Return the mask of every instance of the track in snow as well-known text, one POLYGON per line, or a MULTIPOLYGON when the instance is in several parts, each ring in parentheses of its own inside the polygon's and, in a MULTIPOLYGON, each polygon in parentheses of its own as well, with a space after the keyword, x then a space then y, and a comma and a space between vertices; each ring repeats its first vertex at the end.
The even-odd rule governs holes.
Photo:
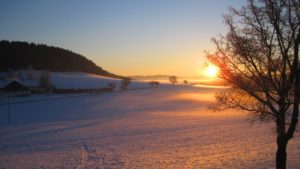
POLYGON ((88 147, 86 144, 82 143, 81 146, 82 150, 81 157, 82 155, 82 159, 80 163, 77 167, 76 169, 85 169, 87 166, 90 160, 90 156, 89 152, 88 147))

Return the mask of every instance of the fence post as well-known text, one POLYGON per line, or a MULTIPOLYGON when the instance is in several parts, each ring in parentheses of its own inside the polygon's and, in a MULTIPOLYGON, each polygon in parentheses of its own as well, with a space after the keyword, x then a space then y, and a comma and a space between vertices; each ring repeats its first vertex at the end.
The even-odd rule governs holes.
POLYGON ((8 106, 8 122, 10 125, 11 120, 11 116, 10 107, 10 97, 8 92, 7 96, 8 104, 7 102, 8 106))

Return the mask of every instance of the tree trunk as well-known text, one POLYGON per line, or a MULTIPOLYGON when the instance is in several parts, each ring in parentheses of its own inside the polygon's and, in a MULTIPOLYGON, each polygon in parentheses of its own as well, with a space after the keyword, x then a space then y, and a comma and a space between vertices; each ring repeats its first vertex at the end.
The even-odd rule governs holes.
POLYGON ((286 165, 287 153, 286 154, 287 141, 285 137, 283 136, 278 136, 277 139, 277 144, 276 161, 276 169, 286 169, 286 165))

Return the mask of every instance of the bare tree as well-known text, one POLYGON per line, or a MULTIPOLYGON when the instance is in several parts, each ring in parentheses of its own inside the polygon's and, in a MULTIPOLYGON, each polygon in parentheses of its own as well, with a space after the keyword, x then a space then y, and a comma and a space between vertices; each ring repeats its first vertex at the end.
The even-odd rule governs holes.
POLYGON ((33 80, 35 77, 35 71, 31 65, 29 65, 27 69, 27 79, 29 80, 33 80))
POLYGON ((50 74, 49 71, 45 70, 41 71, 39 79, 40 86, 45 89, 46 92, 51 92, 51 91, 53 87, 50 74))
POLYGON ((130 78, 123 78, 121 81, 121 86, 120 87, 121 91, 125 91, 130 83, 130 78))
POLYGON ((188 82, 187 80, 184 80, 183 83, 185 86, 189 83, 188 82))
POLYGON ((177 84, 177 77, 175 76, 170 76, 169 79, 170 83, 172 83, 173 87, 176 82, 177 84))
POLYGON ((208 54, 208 59, 217 65, 221 71, 220 76, 231 84, 231 88, 222 92, 217 94, 217 103, 216 108, 220 109, 227 108, 241 109, 250 112, 253 116, 254 120, 273 121, 276 125, 277 140, 276 165, 277 169, 286 169, 286 148, 289 141, 293 136, 298 122, 300 87, 299 82, 300 78, 299 55, 300 31, 300 2, 297 0, 249 0, 247 5, 238 10, 231 7, 229 14, 224 16, 225 22, 230 31, 225 35, 213 40, 217 48, 214 54, 208 54))
POLYGON ((18 79, 22 81, 24 81, 25 80, 21 71, 18 71, 18 79))

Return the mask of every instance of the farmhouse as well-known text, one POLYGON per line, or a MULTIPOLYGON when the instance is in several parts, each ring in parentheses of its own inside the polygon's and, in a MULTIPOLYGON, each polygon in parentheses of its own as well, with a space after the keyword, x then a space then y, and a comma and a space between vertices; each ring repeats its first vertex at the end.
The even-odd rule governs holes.
POLYGON ((12 95, 16 95, 29 96, 31 92, 29 88, 27 87, 15 80, 12 81, 8 83, 4 86, 2 86, 4 87, 0 90, 4 93, 12 95))

